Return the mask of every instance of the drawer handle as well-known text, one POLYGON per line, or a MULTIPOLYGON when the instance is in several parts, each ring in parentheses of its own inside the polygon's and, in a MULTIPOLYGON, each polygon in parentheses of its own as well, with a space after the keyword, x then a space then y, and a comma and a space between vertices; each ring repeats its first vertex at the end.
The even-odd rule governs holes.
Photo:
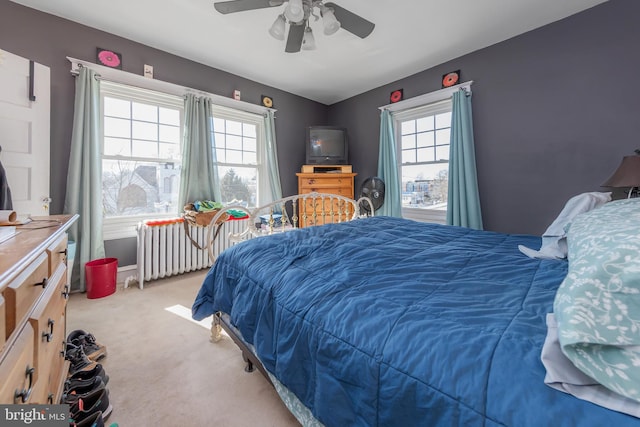
POLYGON ((36 286, 42 286, 43 290, 47 285, 48 283, 48 279, 44 277, 42 281, 35 284, 33 285, 36 286))
POLYGON ((63 255, 67 256, 68 250, 66 247, 64 250, 57 252, 60 254, 65 254, 63 255))
POLYGON ((29 367, 27 364, 27 368, 25 372, 25 377, 29 379, 28 389, 24 389, 20 391, 15 389, 14 398, 14 403, 18 403, 19 398, 23 404, 28 401, 32 392, 33 380, 33 375, 35 371, 35 368, 29 367))
POLYGON ((42 337, 46 339, 47 342, 50 342, 52 340, 53 336, 53 332, 55 321, 49 318, 48 321, 49 332, 44 332, 42 333, 42 337))
POLYGON ((47 400, 48 404, 53 404, 54 402, 54 395, 53 393, 49 393, 48 398, 47 396, 47 400))
POLYGON ((308 185, 309 183, 310 185, 315 183, 315 179, 309 179, 308 181, 308 185))
POLYGON ((64 299, 68 299, 68 298, 70 294, 69 289, 69 285, 65 285, 63 290, 62 293, 61 293, 64 299))

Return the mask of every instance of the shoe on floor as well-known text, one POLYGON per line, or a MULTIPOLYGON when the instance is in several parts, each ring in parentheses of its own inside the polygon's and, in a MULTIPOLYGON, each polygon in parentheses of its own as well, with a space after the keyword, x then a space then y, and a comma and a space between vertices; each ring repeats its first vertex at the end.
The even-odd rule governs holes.
POLYGON ((109 381, 109 377, 106 373, 103 367, 99 362, 91 369, 79 371, 69 376, 67 380, 68 386, 65 383, 65 387, 69 388, 75 385, 82 385, 77 382, 91 380, 96 377, 101 377, 105 385, 107 385, 109 381))
POLYGON ((75 345, 81 347, 89 360, 97 361, 107 356, 107 351, 105 346, 96 342, 94 335, 81 330, 74 330, 67 336, 67 342, 75 345))
MULTIPOLYGON (((66 388, 63 394, 61 403, 66 404, 71 404, 75 402, 81 398, 86 398, 90 394, 98 390, 107 389, 101 377, 95 377, 90 380, 86 380, 84 384, 73 387, 66 388)), ((108 395, 108 389, 107 392, 108 395)))
POLYGON ((70 361, 70 365, 69 372, 72 375, 80 371, 90 370, 94 368, 97 363, 88 359, 83 350, 82 347, 66 342, 66 351, 65 356, 66 360, 70 361))
POLYGON ((90 393, 85 397, 79 399, 70 405, 70 421, 74 422, 78 424, 84 420, 92 416, 97 412, 101 412, 103 421, 107 419, 111 413, 113 408, 109 401, 108 393, 106 389, 99 389, 90 393))
POLYGON ((70 427, 104 427, 104 422, 101 411, 98 411, 79 422, 70 422, 70 427))

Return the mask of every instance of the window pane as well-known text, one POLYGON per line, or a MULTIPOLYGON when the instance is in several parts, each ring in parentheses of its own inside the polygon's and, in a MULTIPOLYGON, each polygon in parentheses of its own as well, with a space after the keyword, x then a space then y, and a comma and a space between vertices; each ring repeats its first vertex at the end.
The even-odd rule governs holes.
POLYGON ((409 134, 411 135, 406 135, 402 136, 402 147, 401 147, 403 150, 413 148, 415 148, 416 144, 415 139, 415 134, 409 134))
POLYGON ((225 143, 226 137, 224 133, 220 133, 216 132, 214 135, 213 143, 216 148, 225 148, 226 144, 225 143))
POLYGON ((121 119, 108 117, 104 117, 104 135, 106 136, 127 138, 131 137, 130 121, 125 119, 121 119))
POLYGON ((401 128, 401 134, 404 135, 412 133, 415 133, 416 129, 416 127, 415 120, 411 120, 403 122, 402 121, 401 128))
POLYGON ((431 130, 435 129, 434 128, 434 117, 432 116, 426 116, 428 117, 421 118, 416 120, 416 130, 417 132, 421 132, 431 130))
POLYGON ((431 148, 421 148, 416 150, 417 152, 417 162, 423 162, 434 161, 434 148, 430 147, 431 148))
POLYGON ((109 155, 113 156, 117 155, 124 156, 131 156, 130 139, 112 138, 104 138, 104 155, 109 155))
POLYGON ((158 143, 154 142, 145 141, 137 140, 132 140, 132 155, 135 157, 143 157, 158 158, 158 143))
POLYGON ((252 124, 243 123, 243 135, 246 137, 251 137, 255 138, 256 136, 256 125, 252 124))
POLYGON ((227 150, 226 153, 226 161, 227 163, 231 163, 242 164, 242 151, 236 150, 227 150))
POLYGON ((226 158, 225 151, 224 149, 217 149, 215 150, 216 156, 216 161, 219 162, 226 162, 226 158))
POLYGON ((227 120, 226 123, 226 134, 242 135, 242 123, 240 122, 227 120))
POLYGON ((213 128, 216 132, 220 132, 224 133, 225 131, 225 120, 223 119, 218 118, 214 117, 213 120, 213 128))
POLYGON ((175 126, 159 125, 159 140, 167 142, 180 143, 180 127, 175 126))
POLYGON ((402 168, 402 205, 406 207, 432 209, 446 209, 447 198, 448 194, 448 163, 439 164, 404 166, 402 168))
POLYGON ((157 122, 158 120, 158 107, 154 105, 145 104, 133 102, 132 107, 132 120, 139 120, 144 121, 157 122))
POLYGON ((436 143, 437 145, 441 145, 450 144, 450 128, 446 128, 446 129, 437 130, 436 133, 436 143))
POLYGON ((250 164, 254 165, 257 164, 257 158, 256 153, 248 152, 244 151, 243 161, 244 159, 243 163, 246 164, 250 164))
POLYGON ((436 146, 436 160, 440 161, 441 160, 449 160, 450 152, 450 146, 448 145, 444 145, 442 146, 436 146))
POLYGON ((255 153, 257 150, 256 139, 254 138, 245 138, 247 137, 243 138, 243 147, 244 151, 249 151, 255 153))
POLYGON ((130 118, 131 111, 130 110, 131 106, 129 101, 114 98, 104 97, 104 116, 110 116, 124 118, 130 118))
MULTIPOLYGON (((408 163, 415 163, 416 159, 416 154, 415 150, 402 150, 402 159, 401 161, 403 164, 408 163)), ((403 169, 404 171, 404 166, 403 169)))
POLYGON ((181 159, 180 145, 176 144, 168 143, 159 143, 159 157, 165 159, 172 159, 178 161, 181 159))
POLYGON ((164 108, 159 106, 159 122, 165 124, 169 125, 180 126, 180 114, 179 110, 164 108))
POLYGON ((443 113, 435 115, 436 128, 441 128, 450 127, 451 125, 451 112, 445 112, 447 113, 443 113))
POLYGON ((103 160, 103 174, 102 178, 104 211, 107 217, 130 215, 172 212, 178 212, 177 201, 180 173, 180 168, 176 164, 166 163, 146 163, 118 160, 103 160), (169 184, 171 191, 166 191, 169 184))
POLYGON ((240 136, 232 135, 227 135, 226 140, 226 145, 227 149, 243 150, 242 149, 242 139, 240 136))
POLYGON ((154 140, 158 140, 158 125, 154 123, 137 122, 133 121, 132 124, 132 137, 137 139, 154 140))
POLYGON ((424 132, 416 135, 417 143, 417 147, 422 147, 433 146, 434 144, 434 132, 424 132))
POLYGON ((247 206, 255 206, 257 199, 257 169, 248 167, 219 167, 219 173, 221 184, 222 203, 229 203, 234 201, 234 204, 239 204, 247 206))

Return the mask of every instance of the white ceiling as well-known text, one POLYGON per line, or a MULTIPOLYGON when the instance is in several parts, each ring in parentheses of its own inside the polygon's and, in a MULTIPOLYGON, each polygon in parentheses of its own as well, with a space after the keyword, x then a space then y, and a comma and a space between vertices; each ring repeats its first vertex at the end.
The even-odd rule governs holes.
POLYGON ((12 0, 17 3, 117 35, 219 69, 329 105, 379 86, 384 85, 455 58, 571 15, 605 1, 599 0, 333 0, 339 5, 375 23, 376 27, 369 37, 361 39, 342 29, 330 37, 322 34, 321 20, 312 24, 318 49, 291 54, 284 52, 285 42, 273 39, 268 33, 269 28, 284 6, 222 15, 213 8, 214 0, 12 0))

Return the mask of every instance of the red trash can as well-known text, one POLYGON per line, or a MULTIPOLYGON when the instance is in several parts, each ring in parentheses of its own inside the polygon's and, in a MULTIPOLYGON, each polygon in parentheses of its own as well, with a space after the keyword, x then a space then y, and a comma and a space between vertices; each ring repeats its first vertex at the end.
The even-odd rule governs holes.
POLYGON ((104 297, 115 293, 116 289, 116 285, 118 258, 103 258, 90 261, 85 264, 85 275, 87 298, 94 299, 104 297))

